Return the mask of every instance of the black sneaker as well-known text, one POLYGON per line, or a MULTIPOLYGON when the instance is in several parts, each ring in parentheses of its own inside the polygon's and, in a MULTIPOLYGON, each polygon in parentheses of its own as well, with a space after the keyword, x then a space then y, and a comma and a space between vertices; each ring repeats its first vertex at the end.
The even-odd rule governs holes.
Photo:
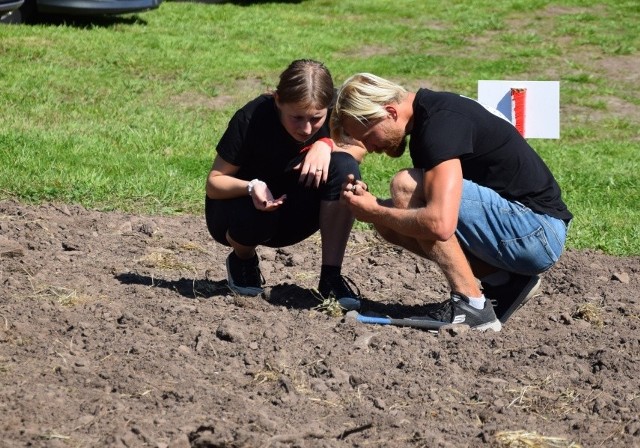
POLYGON ((334 275, 332 276, 326 276, 320 279, 318 291, 325 300, 333 296, 344 310, 348 311, 359 310, 361 306, 360 298, 361 300, 360 292, 356 285, 348 278, 341 275, 334 275), (356 290, 355 292, 351 286, 353 286, 356 290))
POLYGON ((437 306, 429 307, 426 316, 420 319, 431 319, 438 322, 443 322, 449 324, 465 324, 474 329, 483 331, 491 329, 496 332, 500 331, 502 326, 495 314, 491 302, 486 299, 484 308, 480 310, 473 307, 469 304, 469 300, 465 295, 452 291, 450 300, 441 303, 437 306))
POLYGON ((509 319, 511 315, 526 303, 529 299, 535 295, 538 290, 541 283, 540 277, 536 275, 532 276, 528 276, 510 273, 511 278, 506 284, 498 286, 491 286, 482 282, 482 287, 485 297, 493 303, 496 316, 503 324, 509 319))
POLYGON ((259 260, 257 255, 248 260, 243 260, 238 258, 234 251, 226 259, 228 286, 231 290, 241 295, 256 296, 263 292, 264 279, 261 274, 259 266, 259 260))

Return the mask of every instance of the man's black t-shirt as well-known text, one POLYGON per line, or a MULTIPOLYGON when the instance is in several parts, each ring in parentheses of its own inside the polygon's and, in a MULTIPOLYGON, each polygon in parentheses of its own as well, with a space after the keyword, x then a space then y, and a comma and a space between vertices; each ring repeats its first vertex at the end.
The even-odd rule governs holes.
POLYGON ((299 152, 303 147, 312 143, 321 138, 330 136, 329 123, 329 113, 321 129, 306 142, 298 142, 286 131, 280 120, 274 97, 270 95, 262 95, 248 103, 235 113, 217 146, 217 154, 228 163, 241 167, 235 177, 246 180, 258 178, 266 182, 275 198, 285 193, 286 183, 290 181, 289 177, 294 176, 296 180, 299 173, 293 173, 289 170, 304 157, 299 152))
POLYGON ((512 124, 476 101, 453 93, 432 91, 427 89, 419 89, 413 102, 414 120, 409 143, 410 153, 414 166, 428 170, 442 162, 454 158, 459 158, 462 166, 463 178, 492 189, 506 199, 520 202, 535 211, 564 220, 572 219, 572 215, 562 200, 560 189, 548 167, 512 124))

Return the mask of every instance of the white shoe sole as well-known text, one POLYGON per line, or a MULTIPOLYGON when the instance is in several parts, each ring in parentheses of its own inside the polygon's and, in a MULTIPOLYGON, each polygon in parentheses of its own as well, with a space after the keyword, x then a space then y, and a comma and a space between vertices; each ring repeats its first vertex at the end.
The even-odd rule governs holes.
POLYGON ((496 319, 495 321, 484 324, 479 326, 473 327, 473 330, 477 330, 482 331, 492 330, 495 332, 500 332, 502 328, 502 324, 501 324, 500 320, 496 319))

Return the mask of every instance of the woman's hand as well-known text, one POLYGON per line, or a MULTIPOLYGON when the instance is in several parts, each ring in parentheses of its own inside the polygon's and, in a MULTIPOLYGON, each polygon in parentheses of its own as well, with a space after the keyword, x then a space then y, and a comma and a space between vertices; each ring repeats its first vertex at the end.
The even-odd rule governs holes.
POLYGON ((331 157, 332 146, 329 143, 319 140, 313 143, 307 154, 302 162, 294 167, 295 170, 300 170, 299 182, 308 187, 313 185, 317 189, 322 182, 327 182, 329 171, 329 165, 331 157))
POLYGON ((262 181, 257 181, 252 187, 250 193, 255 208, 262 211, 273 211, 279 208, 283 204, 286 199, 286 195, 282 195, 279 199, 274 199, 273 196, 266 183, 262 181))

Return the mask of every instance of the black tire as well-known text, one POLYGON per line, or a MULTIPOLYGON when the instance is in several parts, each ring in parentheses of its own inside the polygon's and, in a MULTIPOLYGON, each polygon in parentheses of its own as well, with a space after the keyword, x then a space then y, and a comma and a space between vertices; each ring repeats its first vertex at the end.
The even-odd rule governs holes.
POLYGON ((19 9, 21 16, 21 23, 31 23, 35 21, 37 17, 37 0, 25 0, 23 4, 19 9))

